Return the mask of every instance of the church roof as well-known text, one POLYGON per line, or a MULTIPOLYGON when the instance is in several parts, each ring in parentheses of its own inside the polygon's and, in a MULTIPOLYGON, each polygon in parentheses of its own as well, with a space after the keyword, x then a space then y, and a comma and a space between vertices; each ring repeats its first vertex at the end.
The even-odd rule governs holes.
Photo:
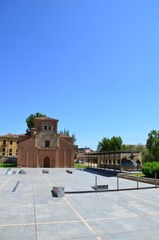
POLYGON ((47 117, 38 117, 34 119, 36 120, 49 121, 54 121, 58 122, 59 120, 53 118, 47 117))
POLYGON ((68 138, 72 138, 72 137, 64 134, 60 134, 60 137, 68 138))

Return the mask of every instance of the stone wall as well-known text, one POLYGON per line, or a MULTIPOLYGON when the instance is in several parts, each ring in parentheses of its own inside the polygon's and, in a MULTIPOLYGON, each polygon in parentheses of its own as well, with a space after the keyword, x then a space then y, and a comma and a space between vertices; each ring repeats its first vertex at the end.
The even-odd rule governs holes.
POLYGON ((129 180, 141 182, 155 185, 159 185, 159 179, 150 178, 142 177, 133 176, 129 174, 119 173, 118 176, 119 178, 128 179, 129 180))

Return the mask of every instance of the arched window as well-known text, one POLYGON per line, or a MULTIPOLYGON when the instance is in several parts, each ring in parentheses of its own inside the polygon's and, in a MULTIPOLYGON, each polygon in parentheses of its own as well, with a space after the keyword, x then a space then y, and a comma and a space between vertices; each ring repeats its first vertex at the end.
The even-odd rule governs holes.
POLYGON ((12 148, 9 148, 9 156, 12 156, 12 148))

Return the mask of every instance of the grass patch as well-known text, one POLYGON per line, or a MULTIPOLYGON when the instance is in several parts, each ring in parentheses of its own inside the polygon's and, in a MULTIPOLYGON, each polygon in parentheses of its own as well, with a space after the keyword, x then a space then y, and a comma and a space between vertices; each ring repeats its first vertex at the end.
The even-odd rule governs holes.
POLYGON ((133 173, 129 174, 129 176, 133 176, 138 177, 136 176, 140 177, 144 177, 146 176, 142 173, 133 173))
POLYGON ((75 162, 74 167, 78 169, 78 168, 81 169, 87 168, 88 166, 84 164, 76 163, 75 162))
POLYGON ((6 163, 0 163, 0 168, 4 168, 17 167, 17 164, 15 163, 8 164, 6 163))

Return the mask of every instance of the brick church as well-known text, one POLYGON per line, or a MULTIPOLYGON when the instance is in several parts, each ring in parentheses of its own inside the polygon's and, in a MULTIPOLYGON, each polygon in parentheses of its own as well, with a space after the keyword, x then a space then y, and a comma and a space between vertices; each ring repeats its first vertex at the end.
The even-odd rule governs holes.
POLYGON ((58 120, 53 118, 45 117, 40 117, 35 119, 35 128, 31 128, 31 136, 23 135, 19 136, 18 152, 17 165, 20 167, 26 167, 55 168, 60 167, 58 168, 63 168, 67 167, 69 168, 74 167, 74 161, 76 148, 77 146, 73 144, 73 140, 71 136, 61 135, 57 133, 57 128, 58 120))

